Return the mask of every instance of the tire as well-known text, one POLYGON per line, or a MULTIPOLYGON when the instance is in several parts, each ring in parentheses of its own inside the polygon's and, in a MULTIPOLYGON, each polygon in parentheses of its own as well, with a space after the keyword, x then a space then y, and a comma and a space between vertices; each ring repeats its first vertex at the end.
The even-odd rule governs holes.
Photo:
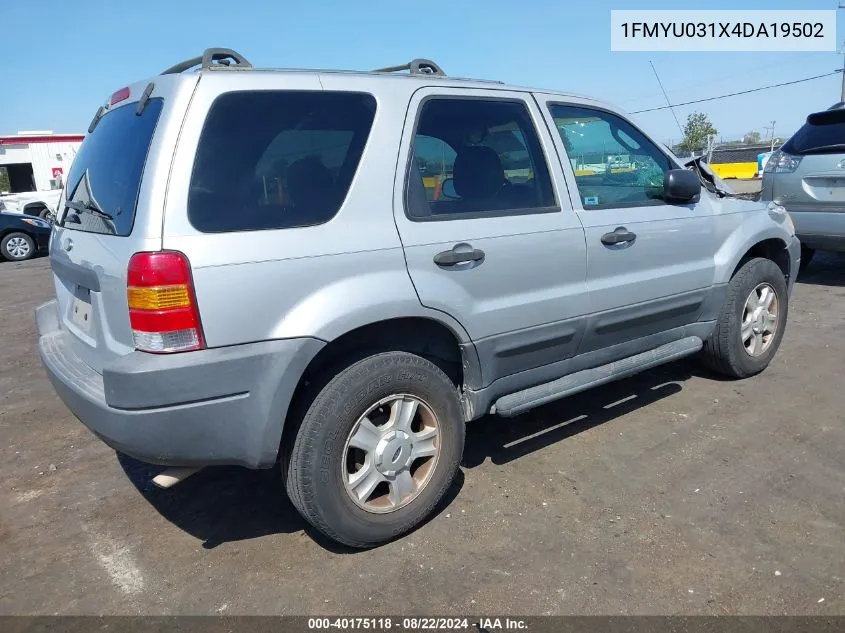
POLYGON ((23 209, 23 213, 28 216, 37 217, 43 219, 50 213, 48 207, 41 205, 32 205, 23 209))
MULTIPOLYGON (((745 378, 762 372, 768 365, 778 349, 786 327, 788 312, 788 295, 786 282, 782 271, 773 261, 763 258, 754 258, 744 263, 734 275, 729 284, 726 302, 719 316, 715 330, 709 339, 705 342, 702 354, 705 364, 714 371, 733 378, 745 378), (762 284, 773 290, 777 314, 775 330, 764 341, 757 354, 749 352, 743 339, 743 317, 751 312, 746 310, 746 301, 753 301, 751 296, 762 284)), ((759 323, 765 322, 764 314, 759 322, 752 320, 751 326, 752 338, 756 338, 755 329, 759 323)))
MULTIPOLYGON (((435 364, 414 354, 393 351, 369 356, 342 370, 321 389, 305 412, 291 449, 284 451, 282 466, 289 498, 302 516, 323 534, 340 543, 354 548, 367 548, 389 541, 412 530, 427 518, 444 496, 457 473, 464 446, 465 428, 458 392, 454 384, 435 364), (391 399, 400 393, 402 402, 419 401, 414 419, 435 419, 438 430, 436 457, 418 458, 409 466, 416 468, 414 476, 425 480, 416 493, 402 496, 404 503, 392 504, 393 492, 401 472, 395 473, 395 482, 379 483, 371 495, 377 501, 354 500, 348 482, 356 465, 350 466, 350 458, 358 449, 347 445, 354 430, 361 430, 359 419, 379 402, 388 401, 399 407, 406 406, 391 399), (376 496, 386 486, 390 491, 384 498, 376 496), (375 508, 380 498, 384 506, 375 508)), ((360 473, 365 471, 367 459, 371 460, 368 472, 379 478, 385 462, 410 453, 403 453, 410 445, 400 439, 381 439, 382 452, 367 453, 360 473)), ((393 404, 387 404, 367 415, 379 432, 399 426, 389 422, 376 426, 392 409, 393 404)), ((423 426, 418 433, 430 432, 431 427, 423 426)), ((406 468, 409 478, 413 470, 406 468)))
POLYGON ((35 255, 37 250, 34 240, 27 234, 20 232, 15 232, 5 235, 0 243, 0 254, 9 261, 23 261, 29 259, 35 255))
POLYGON ((806 246, 802 244, 801 247, 801 257, 799 271, 804 271, 812 260, 815 254, 815 249, 806 246))

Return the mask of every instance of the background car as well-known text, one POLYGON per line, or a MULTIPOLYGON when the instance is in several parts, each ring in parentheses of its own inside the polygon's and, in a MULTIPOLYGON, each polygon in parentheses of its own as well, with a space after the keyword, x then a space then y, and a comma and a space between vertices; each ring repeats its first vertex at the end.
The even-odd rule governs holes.
POLYGON ((24 192, 20 193, 12 193, 0 195, 0 211, 23 214, 39 217, 50 222, 54 220, 58 203, 62 192, 58 190, 24 192))
POLYGON ((810 114, 805 123, 765 164, 762 186, 762 199, 771 201, 786 208, 791 216, 802 244, 802 269, 808 265, 816 250, 845 251, 845 103, 838 103, 825 111, 810 114))
POLYGON ((22 261, 32 258, 40 251, 44 251, 48 248, 51 231, 51 224, 45 220, 16 213, 0 212, 0 255, 7 260, 16 261, 22 261))

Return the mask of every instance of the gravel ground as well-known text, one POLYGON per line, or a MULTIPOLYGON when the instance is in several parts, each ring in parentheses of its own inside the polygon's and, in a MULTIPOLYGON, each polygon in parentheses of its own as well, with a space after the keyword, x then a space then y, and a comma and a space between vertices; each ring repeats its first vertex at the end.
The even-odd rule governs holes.
POLYGON ((53 294, 47 260, 0 264, 0 399, 0 614, 455 614, 845 614, 845 379, 845 258, 819 257, 796 286, 784 343, 772 366, 760 376, 741 382, 721 381, 690 362, 676 363, 542 408, 512 420, 488 418, 470 424, 464 466, 448 500, 431 521, 406 538, 368 552, 339 549, 306 528, 285 497, 277 471, 209 468, 169 491, 154 489, 148 481, 157 469, 115 454, 77 422, 54 394, 37 357, 32 309, 53 294))

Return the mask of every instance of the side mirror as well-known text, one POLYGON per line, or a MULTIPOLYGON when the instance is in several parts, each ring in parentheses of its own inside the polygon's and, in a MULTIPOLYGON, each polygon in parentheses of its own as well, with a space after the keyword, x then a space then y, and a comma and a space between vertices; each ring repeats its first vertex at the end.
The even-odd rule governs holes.
POLYGON ((448 199, 456 199, 460 198, 457 193, 454 186, 454 179, 450 177, 443 180, 441 187, 441 197, 448 199))
POLYGON ((667 172, 664 177, 663 188, 663 197, 666 202, 689 202, 701 194, 701 183, 697 174, 687 169, 674 169, 667 172))

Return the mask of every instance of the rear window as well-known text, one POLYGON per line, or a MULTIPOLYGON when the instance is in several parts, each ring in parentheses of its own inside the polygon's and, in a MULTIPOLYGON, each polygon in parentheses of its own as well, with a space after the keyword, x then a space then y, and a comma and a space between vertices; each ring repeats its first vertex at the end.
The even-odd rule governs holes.
POLYGON ((795 155, 833 153, 845 153, 845 110, 839 109, 816 113, 809 116, 807 122, 783 145, 782 150, 788 154, 795 155))
POLYGON ((128 236, 132 230, 142 175, 150 145, 162 109, 163 99, 157 98, 148 102, 141 115, 137 115, 135 105, 122 106, 105 114, 91 133, 87 136, 73 162, 66 184, 68 206, 61 220, 62 226, 76 230, 122 236, 128 236))
POLYGON ((224 94, 215 101, 203 128, 192 174, 188 206, 189 221, 198 231, 223 232, 301 227, 326 223, 338 212, 346 196, 358 166, 372 126, 376 108, 375 98, 368 94, 341 92, 247 91, 224 94))

